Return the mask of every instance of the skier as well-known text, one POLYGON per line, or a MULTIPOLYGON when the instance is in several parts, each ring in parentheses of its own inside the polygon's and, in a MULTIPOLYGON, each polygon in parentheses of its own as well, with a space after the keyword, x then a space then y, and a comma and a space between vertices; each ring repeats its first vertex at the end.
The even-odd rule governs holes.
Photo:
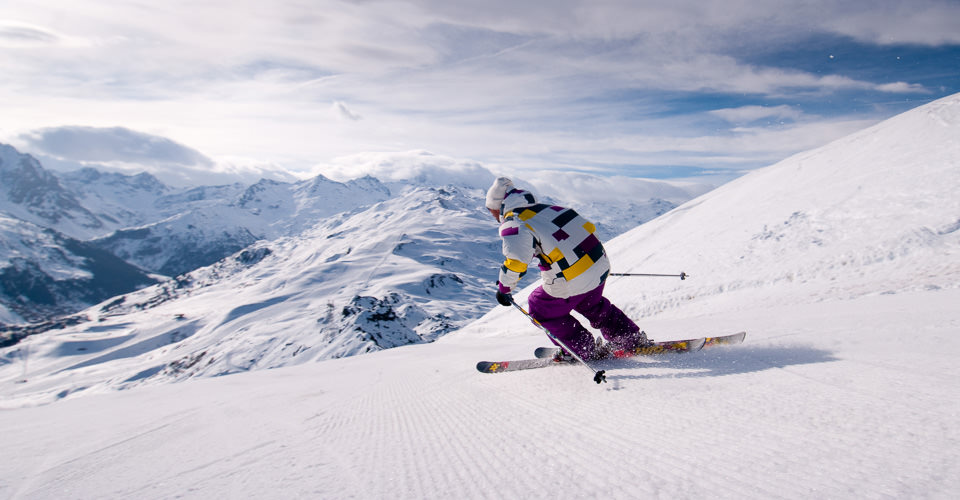
POLYGON ((500 270, 496 298, 501 305, 512 306, 512 290, 527 271, 528 264, 535 256, 539 261, 542 282, 528 298, 530 315, 584 360, 605 358, 610 348, 628 350, 651 344, 644 332, 618 308, 603 296, 604 284, 611 267, 600 240, 594 234, 596 227, 572 209, 538 203, 532 193, 515 188, 510 178, 501 177, 496 179, 486 194, 486 206, 500 224, 500 234, 505 260, 500 270), (602 345, 570 312, 576 311, 588 319, 592 327, 597 328, 610 344, 602 345))

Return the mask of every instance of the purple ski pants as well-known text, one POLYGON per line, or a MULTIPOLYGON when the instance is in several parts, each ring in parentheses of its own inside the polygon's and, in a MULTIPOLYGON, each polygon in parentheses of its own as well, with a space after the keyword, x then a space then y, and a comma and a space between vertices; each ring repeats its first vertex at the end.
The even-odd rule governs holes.
POLYGON ((636 344, 640 328, 603 295, 604 283, 591 291, 564 299, 551 296, 540 286, 529 296, 528 303, 531 316, 541 323, 544 327, 578 355, 586 359, 592 358, 596 347, 593 335, 576 319, 570 313, 575 311, 584 316, 593 328, 599 329, 605 339, 615 344, 618 348, 629 349, 636 344))

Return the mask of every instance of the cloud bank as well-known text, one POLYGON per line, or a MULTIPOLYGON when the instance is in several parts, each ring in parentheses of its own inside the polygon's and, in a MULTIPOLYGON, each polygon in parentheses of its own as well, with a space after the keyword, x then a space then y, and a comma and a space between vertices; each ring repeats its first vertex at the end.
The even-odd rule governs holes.
POLYGON ((101 128, 81 126, 66 126, 37 130, 19 137, 20 147, 32 152, 42 160, 46 166, 62 170, 70 170, 85 167, 128 173, 149 172, 167 184, 177 186, 223 184, 241 181, 253 182, 263 177, 277 178, 290 181, 294 177, 280 169, 266 165, 256 165, 242 161, 214 161, 196 150, 167 138, 119 127, 101 128))

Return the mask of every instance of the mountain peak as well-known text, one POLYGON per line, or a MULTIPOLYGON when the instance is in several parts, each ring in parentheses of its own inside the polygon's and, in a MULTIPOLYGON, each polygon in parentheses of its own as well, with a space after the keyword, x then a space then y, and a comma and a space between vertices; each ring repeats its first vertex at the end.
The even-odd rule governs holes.
POLYGON ((74 195, 62 187, 57 177, 44 169, 36 159, 29 155, 19 153, 14 147, 0 144, 0 207, 13 214, 42 225, 56 225, 61 223, 76 227, 83 232, 103 228, 103 222, 81 205, 74 195))

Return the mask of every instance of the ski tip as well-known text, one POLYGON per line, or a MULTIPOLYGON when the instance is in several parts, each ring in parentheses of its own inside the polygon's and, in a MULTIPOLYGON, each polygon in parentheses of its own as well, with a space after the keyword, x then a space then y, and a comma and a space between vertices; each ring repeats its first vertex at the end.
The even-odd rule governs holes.
POLYGON ((554 347, 540 347, 535 350, 535 358, 552 358, 557 352, 558 348, 554 347))
POLYGON ((707 345, 721 345, 738 344, 743 342, 746 334, 745 330, 737 333, 723 336, 715 337, 711 337, 707 338, 707 345))

